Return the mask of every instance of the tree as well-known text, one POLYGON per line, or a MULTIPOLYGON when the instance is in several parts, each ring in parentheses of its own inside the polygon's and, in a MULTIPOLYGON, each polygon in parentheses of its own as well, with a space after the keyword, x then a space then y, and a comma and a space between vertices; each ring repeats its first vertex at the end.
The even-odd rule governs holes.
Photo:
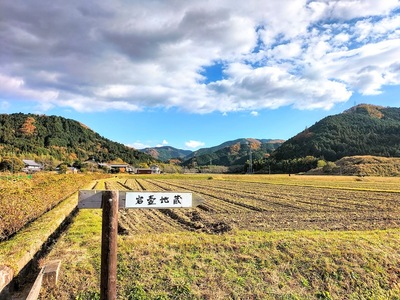
POLYGON ((23 169, 24 165, 23 161, 15 157, 3 157, 2 161, 0 163, 0 171, 4 171, 17 172, 21 171, 23 169))
POLYGON ((148 164, 143 162, 141 163, 139 163, 139 168, 149 168, 148 164))
POLYGON ((34 131, 35 133, 36 128, 34 124, 35 123, 35 119, 32 117, 27 117, 25 121, 22 125, 19 130, 22 134, 27 135, 33 135, 34 131))
POLYGON ((327 162, 325 166, 324 165, 322 169, 324 173, 331 173, 333 172, 335 168, 337 168, 336 164, 333 162, 327 162))
POLYGON ((68 165, 65 163, 64 163, 60 165, 59 168, 59 173, 62 174, 66 174, 68 169, 68 165))

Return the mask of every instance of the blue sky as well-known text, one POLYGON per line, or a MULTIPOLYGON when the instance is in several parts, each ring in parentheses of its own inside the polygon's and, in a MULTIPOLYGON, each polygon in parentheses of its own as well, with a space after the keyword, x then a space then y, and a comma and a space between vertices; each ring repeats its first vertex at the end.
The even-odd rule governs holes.
POLYGON ((331 0, 283 0, 233 2, 229 1, 77 1, 57 2, 46 0, 39 2, 15 0, 0 2, 0 113, 20 112, 62 116, 80 121, 106 138, 137 148, 166 145, 190 150, 217 145, 228 140, 240 138, 260 138, 287 139, 326 116, 342 112, 355 104, 366 103, 396 107, 400 107, 400 0, 348 0, 335 1, 331 0))

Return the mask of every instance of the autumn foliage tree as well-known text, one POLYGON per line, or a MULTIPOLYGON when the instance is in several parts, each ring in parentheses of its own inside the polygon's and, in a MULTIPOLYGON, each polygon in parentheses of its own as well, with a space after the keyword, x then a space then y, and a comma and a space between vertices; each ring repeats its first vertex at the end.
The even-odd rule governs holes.
POLYGON ((35 124, 34 126, 35 120, 33 117, 27 117, 25 121, 19 129, 19 132, 25 135, 29 136, 34 134, 36 129, 35 124))

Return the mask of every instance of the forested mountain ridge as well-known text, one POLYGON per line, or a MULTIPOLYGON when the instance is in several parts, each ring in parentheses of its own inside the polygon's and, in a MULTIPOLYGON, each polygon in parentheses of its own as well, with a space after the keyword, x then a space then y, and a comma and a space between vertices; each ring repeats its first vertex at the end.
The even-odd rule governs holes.
POLYGON ((231 141, 228 141, 214 147, 200 149, 189 155, 183 163, 184 166, 201 166, 208 165, 231 166, 239 165, 244 166, 250 157, 250 151, 252 156, 252 160, 256 163, 268 156, 283 143, 283 140, 264 139, 242 138, 231 141))
POLYGON ((178 159, 182 159, 191 154, 193 152, 190 150, 185 150, 179 149, 169 146, 162 146, 160 147, 151 147, 149 148, 139 149, 139 151, 143 152, 150 155, 156 159, 166 162, 171 159, 177 158, 178 159))
POLYGON ((307 156, 320 157, 330 161, 335 161, 345 156, 364 155, 371 155, 389 157, 400 157, 400 108, 387 107, 383 107, 372 105, 360 104, 340 114, 326 117, 285 142, 271 156, 278 161, 305 157, 307 156))
POLYGON ((227 141, 219 145, 211 147, 205 148, 201 148, 193 152, 189 155, 186 158, 186 160, 191 158, 195 156, 198 157, 205 154, 211 154, 216 152, 219 150, 226 149, 234 145, 240 144, 243 145, 254 143, 253 148, 257 149, 259 148, 258 144, 266 144, 265 148, 271 149, 275 149, 284 142, 284 140, 274 139, 263 139, 243 138, 239 138, 239 139, 227 141))
POLYGON ((15 113, 17 114, 0 114, 0 156, 7 156, 16 155, 20 157, 40 157, 44 159, 56 160, 71 163, 75 161, 83 161, 89 159, 93 159, 100 162, 105 162, 119 160, 133 165, 143 162, 149 163, 156 160, 148 155, 132 148, 105 138, 77 121, 57 116, 51 116, 31 114, 15 113))

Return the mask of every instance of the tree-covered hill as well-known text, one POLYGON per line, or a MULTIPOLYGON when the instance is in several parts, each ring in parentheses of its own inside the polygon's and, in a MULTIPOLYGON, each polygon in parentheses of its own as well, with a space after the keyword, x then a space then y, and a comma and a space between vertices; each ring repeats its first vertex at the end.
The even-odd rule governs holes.
POLYGON ((330 161, 335 161, 345 156, 364 155, 369 155, 389 157, 400 157, 400 108, 382 107, 371 105, 361 104, 350 109, 340 114, 327 117, 288 140, 279 147, 271 156, 278 161, 287 160, 309 156, 320 158, 330 161))
POLYGON ((119 160, 135 165, 142 162, 149 163, 156 160, 148 155, 119 143, 112 141, 101 136, 86 126, 76 121, 57 116, 49 116, 41 115, 16 113, 18 114, 0 114, 0 156, 8 156, 15 155, 19 157, 36 157, 67 162, 83 161, 89 159, 93 159, 100 162, 105 162, 119 160))
POLYGON ((229 141, 217 146, 209 148, 203 148, 193 152, 183 164, 186 166, 203 166, 207 165, 232 166, 239 165, 244 166, 250 157, 250 148, 251 150, 252 159, 254 163, 270 155, 270 153, 281 145, 283 141, 281 140, 261 139, 243 138, 238 140, 229 141))
POLYGON ((192 151, 179 149, 169 146, 164 146, 160 147, 148 148, 140 149, 140 151, 150 155, 156 159, 166 162, 173 158, 182 159, 184 158, 192 153, 192 151))

